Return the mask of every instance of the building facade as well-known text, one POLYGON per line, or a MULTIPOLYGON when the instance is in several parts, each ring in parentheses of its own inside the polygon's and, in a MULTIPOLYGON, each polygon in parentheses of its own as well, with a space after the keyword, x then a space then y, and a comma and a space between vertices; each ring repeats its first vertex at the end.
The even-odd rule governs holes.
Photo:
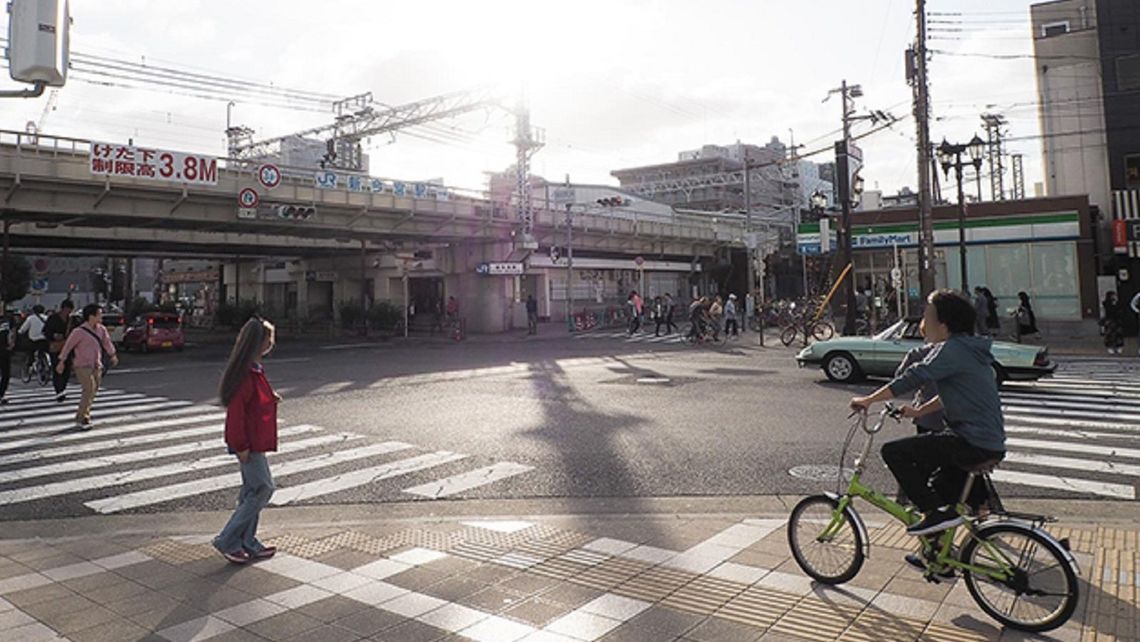
MULTIPOLYGON (((1045 331, 1078 328, 1089 331, 1087 320, 1098 318, 1097 254, 1105 249, 1098 246, 1094 231, 1094 212, 1085 196, 986 202, 969 206, 965 229, 968 287, 987 286, 997 297, 1002 316, 1007 316, 1008 308, 1015 307, 1019 291, 1028 293, 1045 331)), ((903 314, 920 310, 917 252, 918 235, 917 212, 913 207, 861 212, 853 221, 854 282, 861 291, 870 290, 890 303, 896 300, 891 272, 895 267, 902 271, 903 314)), ((950 205, 934 207, 936 287, 961 288, 957 207, 950 205)), ((818 252, 819 224, 801 224, 798 239, 802 252, 818 252)))

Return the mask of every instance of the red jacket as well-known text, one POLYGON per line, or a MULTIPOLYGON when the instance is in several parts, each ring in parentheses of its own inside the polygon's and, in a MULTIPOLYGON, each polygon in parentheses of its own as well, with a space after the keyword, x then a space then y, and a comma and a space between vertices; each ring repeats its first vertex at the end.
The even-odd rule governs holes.
POLYGON ((225 427, 225 441, 228 447, 237 453, 246 450, 254 452, 269 452, 277 450, 277 401, 272 388, 263 370, 259 365, 255 365, 241 383, 228 405, 225 427))

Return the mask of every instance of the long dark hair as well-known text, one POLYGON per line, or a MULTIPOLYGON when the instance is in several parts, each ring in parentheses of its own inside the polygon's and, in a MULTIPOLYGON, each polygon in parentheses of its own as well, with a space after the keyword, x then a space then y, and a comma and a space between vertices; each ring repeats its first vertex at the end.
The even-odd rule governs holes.
POLYGON ((274 326, 268 322, 256 317, 247 321, 241 329, 235 342, 219 384, 219 395, 223 404, 228 405, 244 378, 248 373, 255 359, 260 355, 267 338, 273 343, 275 331, 274 326))

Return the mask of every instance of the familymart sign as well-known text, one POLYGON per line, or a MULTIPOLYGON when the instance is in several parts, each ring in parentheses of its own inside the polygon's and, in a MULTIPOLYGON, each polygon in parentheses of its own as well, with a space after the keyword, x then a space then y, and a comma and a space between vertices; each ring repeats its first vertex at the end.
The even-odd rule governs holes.
MULTIPOLYGON (((966 220, 965 237, 967 244, 1062 240, 1076 240, 1080 237, 1079 213, 1072 212, 966 220)), ((919 231, 917 224, 854 225, 852 240, 853 249, 872 249, 898 247, 918 247, 919 231)), ((819 248, 820 229, 818 223, 806 223, 799 226, 797 232, 797 243, 801 253, 811 254, 813 248, 819 248)), ((936 221, 934 225, 934 245, 953 245, 958 243, 958 221, 936 221)))

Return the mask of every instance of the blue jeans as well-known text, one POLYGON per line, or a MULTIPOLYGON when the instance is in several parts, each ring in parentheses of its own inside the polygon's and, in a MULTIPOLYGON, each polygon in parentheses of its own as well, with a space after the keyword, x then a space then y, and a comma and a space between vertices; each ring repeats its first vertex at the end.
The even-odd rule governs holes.
POLYGON ((260 512, 268 503, 275 489, 265 453, 251 452, 246 463, 241 464, 242 487, 239 494, 237 508, 221 532, 213 541, 215 548, 222 552, 235 552, 242 549, 252 554, 259 552, 265 547, 256 539, 256 534, 260 512))

